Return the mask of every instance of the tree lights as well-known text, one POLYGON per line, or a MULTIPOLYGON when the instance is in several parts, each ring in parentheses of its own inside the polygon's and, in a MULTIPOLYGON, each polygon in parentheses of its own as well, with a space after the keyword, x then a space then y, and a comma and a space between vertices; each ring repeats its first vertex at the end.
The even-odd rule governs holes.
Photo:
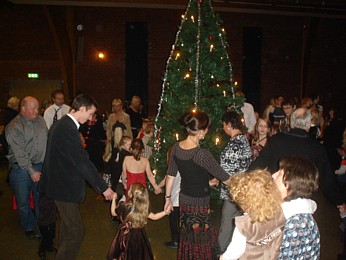
POLYGON ((162 179, 166 172, 166 154, 169 148, 176 142, 183 139, 186 135, 183 128, 179 123, 180 118, 187 112, 201 110, 208 114, 212 122, 209 133, 203 141, 201 145, 207 148, 218 158, 220 152, 227 140, 222 130, 221 118, 227 107, 231 106, 234 109, 239 111, 243 101, 234 95, 234 86, 232 76, 232 68, 228 54, 225 30, 220 28, 221 20, 214 12, 209 0, 190 0, 184 15, 181 16, 181 24, 178 31, 168 59, 162 85, 162 90, 155 119, 154 150, 151 160, 152 168, 157 171, 157 178, 162 179))

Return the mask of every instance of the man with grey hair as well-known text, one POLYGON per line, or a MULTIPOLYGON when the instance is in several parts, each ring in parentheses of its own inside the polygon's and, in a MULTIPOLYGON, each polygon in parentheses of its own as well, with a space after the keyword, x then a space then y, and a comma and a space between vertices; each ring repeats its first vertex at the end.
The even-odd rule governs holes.
POLYGON ((342 205, 346 197, 336 182, 335 177, 331 169, 325 149, 319 142, 310 138, 308 133, 311 123, 311 115, 310 111, 304 108, 298 108, 291 115, 291 130, 288 132, 283 132, 275 135, 270 139, 265 147, 261 152, 258 158, 251 164, 249 169, 263 169, 267 167, 270 172, 274 173, 279 170, 279 160, 285 156, 300 156, 311 160, 315 164, 319 171, 320 185, 324 193, 331 201, 337 205, 342 205))
POLYGON ((300 129, 302 129, 308 132, 310 128, 311 124, 312 116, 310 110, 304 109, 305 108, 300 108, 291 113, 291 122, 290 124, 291 128, 300 129))

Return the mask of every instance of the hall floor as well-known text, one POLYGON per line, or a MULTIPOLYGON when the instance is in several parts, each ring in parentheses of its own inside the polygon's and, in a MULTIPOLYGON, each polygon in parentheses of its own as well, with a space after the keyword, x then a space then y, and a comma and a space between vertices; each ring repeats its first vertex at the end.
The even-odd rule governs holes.
MULTIPOLYGON (((18 222, 18 217, 16 211, 12 210, 12 192, 8 183, 6 183, 7 167, 7 161, 1 158, 0 166, 0 259, 9 260, 15 259, 26 260, 40 259, 37 255, 37 251, 39 244, 39 240, 28 240, 19 227, 18 222)), ((105 259, 109 246, 113 239, 118 224, 110 221, 109 203, 96 199, 98 195, 92 188, 87 187, 86 198, 85 202, 80 206, 82 216, 86 229, 85 239, 82 245, 78 259, 105 259)), ((325 198, 321 193, 317 193, 315 199, 318 204, 318 209, 314 216, 319 226, 321 237, 321 260, 332 260, 337 259, 337 253, 341 253, 342 247, 339 228, 340 220, 337 211, 325 198)), ((150 240, 155 259, 160 260, 171 260, 176 259, 176 250, 167 248, 162 244, 170 239, 168 218, 166 217, 157 221, 149 220, 146 229, 148 235, 150 240)), ((162 208, 164 199, 162 194, 158 196, 151 194, 151 208, 153 212, 159 212, 162 208)), ((214 224, 219 227, 220 210, 221 206, 215 202, 212 204, 214 224)), ((54 259, 54 255, 47 254, 47 259, 54 259)))

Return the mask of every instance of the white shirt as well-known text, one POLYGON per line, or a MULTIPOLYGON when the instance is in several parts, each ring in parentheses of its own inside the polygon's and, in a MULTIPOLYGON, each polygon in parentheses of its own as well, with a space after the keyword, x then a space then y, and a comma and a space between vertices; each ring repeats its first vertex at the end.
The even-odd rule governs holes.
POLYGON ((63 116, 69 113, 70 109, 70 107, 69 106, 64 104, 60 107, 55 104, 53 104, 45 110, 44 114, 44 118, 46 122, 47 128, 49 129, 53 123, 53 120, 55 113, 56 110, 59 109, 57 113, 57 118, 58 120, 63 116))
POLYGON ((240 233, 240 232, 236 226, 233 233, 232 240, 231 242, 222 256, 222 260, 236 260, 240 258, 244 253, 246 248, 246 237, 240 233))
POLYGON ((253 131, 256 124, 256 117, 255 115, 253 106, 250 103, 244 102, 244 106, 241 109, 244 115, 245 126, 247 127, 249 133, 253 131))
POLYGON ((171 193, 171 199, 173 207, 179 207, 179 198, 180 188, 181 180, 181 176, 179 172, 177 172, 177 174, 175 178, 174 179, 172 188, 171 193))

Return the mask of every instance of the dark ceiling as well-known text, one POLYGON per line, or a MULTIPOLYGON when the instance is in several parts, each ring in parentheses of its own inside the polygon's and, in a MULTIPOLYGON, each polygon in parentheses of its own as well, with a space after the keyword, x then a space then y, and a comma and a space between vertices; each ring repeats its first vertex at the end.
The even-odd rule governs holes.
MULTIPOLYGON (((231 0, 212 0, 212 5, 216 11, 265 14, 298 16, 317 17, 325 17, 346 19, 346 0, 239 0, 235 1, 231 0)), ((188 2, 188 0, 8 0, 15 4, 52 5, 77 6, 106 7, 116 7, 139 8, 153 8, 176 9, 185 9, 188 2)))

